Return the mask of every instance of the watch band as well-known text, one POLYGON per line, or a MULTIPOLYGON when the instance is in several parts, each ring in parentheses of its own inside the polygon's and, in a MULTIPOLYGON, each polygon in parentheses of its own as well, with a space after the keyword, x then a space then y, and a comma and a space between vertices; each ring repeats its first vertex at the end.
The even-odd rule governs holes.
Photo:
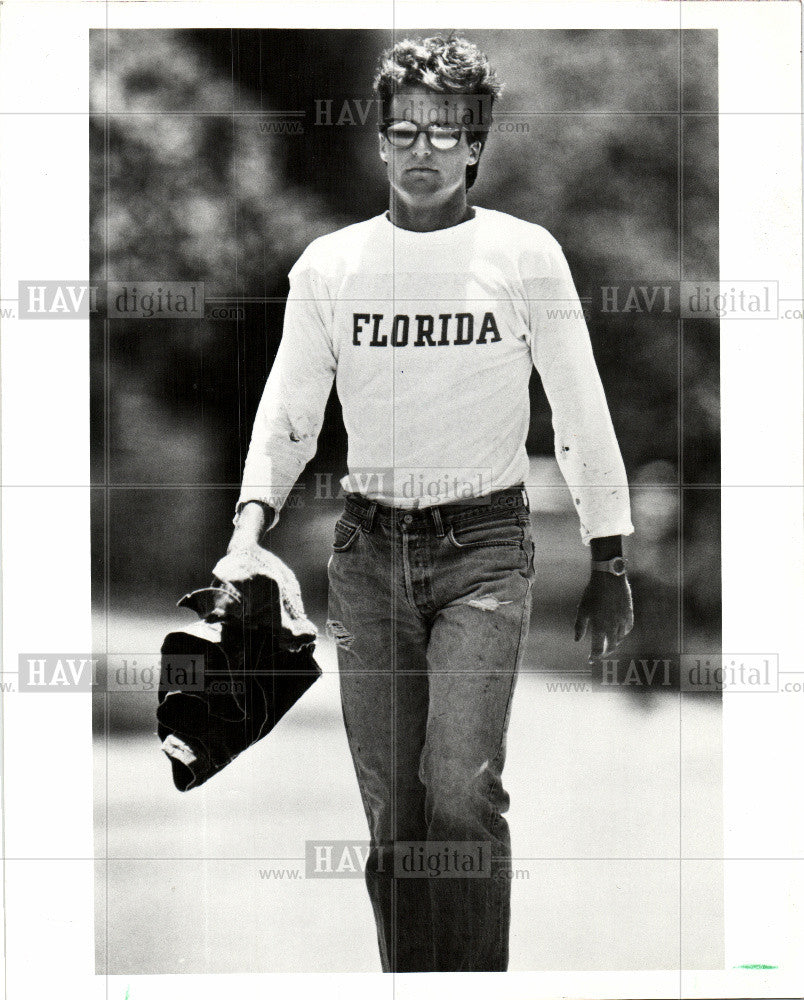
POLYGON ((616 576, 621 576, 625 575, 627 564, 626 560, 621 556, 617 556, 609 560, 603 561, 591 561, 591 567, 593 571, 607 572, 616 576))

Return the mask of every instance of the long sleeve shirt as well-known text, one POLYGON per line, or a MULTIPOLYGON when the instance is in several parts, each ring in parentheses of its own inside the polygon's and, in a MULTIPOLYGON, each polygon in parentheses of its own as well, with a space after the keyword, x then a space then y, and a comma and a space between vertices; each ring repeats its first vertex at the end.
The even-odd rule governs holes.
POLYGON ((386 213, 313 240, 292 268, 281 343, 257 411, 234 520, 245 502, 259 500, 279 511, 302 470, 314 454, 326 404, 334 378, 348 436, 347 474, 341 480, 342 488, 389 505, 411 508, 464 500, 527 481, 528 463, 525 443, 530 421, 529 378, 533 365, 538 370, 552 413, 556 457, 580 518, 581 539, 633 533, 627 479, 578 296, 561 246, 544 228, 497 211, 476 207, 474 217, 453 227, 425 233, 393 226, 386 213))

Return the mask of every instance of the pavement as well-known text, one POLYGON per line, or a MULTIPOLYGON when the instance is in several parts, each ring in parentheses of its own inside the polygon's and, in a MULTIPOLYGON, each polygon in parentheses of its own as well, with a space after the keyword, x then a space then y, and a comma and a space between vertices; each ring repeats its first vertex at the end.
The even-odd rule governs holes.
MULTIPOLYGON (((341 719, 334 646, 322 637, 316 654, 325 674, 269 736, 200 788, 184 794, 175 790, 152 723, 156 692, 107 696, 107 719, 138 719, 134 725, 98 727, 96 738, 96 972, 114 974, 309 972, 380 972, 373 918, 361 874, 347 878, 305 878, 305 840, 366 840, 368 833, 341 719)), ((715 698, 669 691, 633 693, 588 684, 578 652, 569 669, 556 671, 548 649, 566 649, 564 632, 539 630, 532 636, 512 707, 505 775, 514 855, 510 970, 627 970, 720 968, 723 960, 722 782, 720 701, 715 698)), ((153 649, 176 620, 141 617, 115 621, 121 649, 153 649)))

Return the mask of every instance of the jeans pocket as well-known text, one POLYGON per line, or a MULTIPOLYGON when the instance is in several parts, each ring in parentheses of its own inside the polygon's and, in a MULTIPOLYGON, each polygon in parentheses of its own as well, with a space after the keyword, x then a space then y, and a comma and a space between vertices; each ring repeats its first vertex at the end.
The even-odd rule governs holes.
POLYGON ((360 533, 360 526, 344 519, 340 517, 335 526, 332 546, 333 552, 344 552, 351 548, 360 533))
POLYGON ((466 549, 503 546, 521 548, 525 535, 524 527, 518 518, 505 517, 481 521, 453 524, 447 533, 447 538, 454 548, 461 550, 466 549))

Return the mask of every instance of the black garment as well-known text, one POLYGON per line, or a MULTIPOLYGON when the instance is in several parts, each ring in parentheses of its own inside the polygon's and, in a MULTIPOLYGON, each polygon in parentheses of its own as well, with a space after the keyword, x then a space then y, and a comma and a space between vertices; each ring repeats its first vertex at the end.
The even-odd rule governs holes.
MULTIPOLYGON (((268 596, 255 619, 245 620, 233 610, 221 618, 212 612, 219 593, 243 597, 232 578, 217 580, 224 587, 210 587, 187 594, 177 603, 195 610, 203 618, 219 618, 214 621, 203 620, 167 635, 162 645, 156 731, 171 762, 174 783, 181 792, 199 786, 268 733, 322 673, 313 656, 316 632, 297 600, 300 613, 289 618, 287 598, 297 581, 282 563, 278 581, 268 576, 264 565, 253 572, 247 582, 252 589, 259 584, 268 596)), ((235 581, 244 587, 244 579, 235 581)))

